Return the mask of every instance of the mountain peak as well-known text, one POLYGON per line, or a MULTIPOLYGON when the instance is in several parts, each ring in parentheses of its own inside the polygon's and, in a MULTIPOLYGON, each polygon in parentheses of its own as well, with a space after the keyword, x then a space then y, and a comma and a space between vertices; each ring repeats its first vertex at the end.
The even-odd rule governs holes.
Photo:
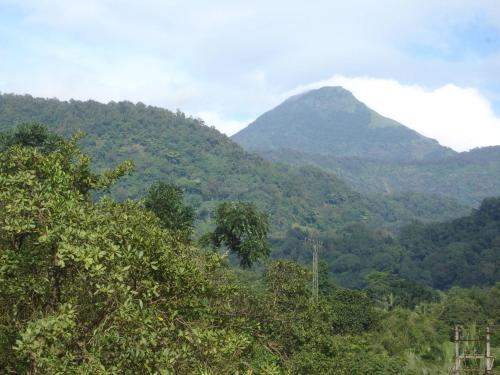
POLYGON ((348 98, 355 99, 353 94, 348 90, 340 86, 325 86, 320 88, 308 90, 293 96, 287 99, 291 101, 306 97, 313 98, 320 100, 336 99, 344 97, 348 98))
POLYGON ((287 99, 284 103, 299 103, 302 105, 308 105, 318 110, 326 110, 330 111, 332 110, 352 112, 356 110, 360 106, 364 106, 364 104, 358 101, 351 92, 340 86, 328 86, 307 91, 293 96, 287 99))
POLYGON ((338 86, 315 89, 290 97, 275 108, 259 117, 247 127, 231 138, 247 149, 266 151, 270 150, 289 149, 301 152, 332 155, 340 157, 360 157, 372 159, 399 161, 421 160, 431 158, 440 158, 455 153, 450 149, 442 146, 436 141, 425 137, 397 122, 380 115, 355 98, 351 92, 338 86))

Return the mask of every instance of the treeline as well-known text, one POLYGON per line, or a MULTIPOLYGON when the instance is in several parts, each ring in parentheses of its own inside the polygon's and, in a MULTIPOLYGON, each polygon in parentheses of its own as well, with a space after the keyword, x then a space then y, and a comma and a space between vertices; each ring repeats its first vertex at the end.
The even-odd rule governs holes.
POLYGON ((213 374, 446 374, 450 364, 449 325, 453 323, 498 323, 500 286, 487 289, 453 289, 445 296, 387 273, 373 273, 367 276, 367 293, 339 288, 328 276, 328 270, 322 267, 318 300, 311 299, 311 276, 307 268, 288 260, 262 261, 262 273, 229 268, 225 250, 234 253, 246 267, 267 256, 265 235, 269 229, 265 216, 251 204, 225 203, 211 215, 215 221, 204 242, 216 251, 203 250, 190 237, 193 213, 183 201, 179 190, 169 185, 153 185, 144 201, 115 201, 104 197, 97 201, 92 200, 93 193, 109 189, 121 177, 131 172, 131 163, 125 163, 101 173, 92 170, 89 158, 79 150, 76 139, 67 141, 33 125, 3 136, 0 149, 0 320, 0 368, 5 373, 56 374, 134 374, 138 373, 213 374))

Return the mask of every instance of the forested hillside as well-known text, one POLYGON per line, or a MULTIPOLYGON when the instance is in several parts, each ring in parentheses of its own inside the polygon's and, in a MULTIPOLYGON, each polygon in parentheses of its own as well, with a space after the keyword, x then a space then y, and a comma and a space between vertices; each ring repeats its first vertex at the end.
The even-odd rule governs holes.
MULTIPOLYGON (((449 222, 427 224, 416 222, 404 227, 397 236, 383 229, 371 229, 361 223, 349 225, 340 231, 332 230, 324 232, 321 237, 325 247, 320 256, 328 263, 327 268, 336 282, 347 287, 364 288, 367 284, 366 276, 374 270, 396 274, 403 278, 424 285, 439 289, 447 289, 454 286, 467 287, 493 285, 500 280, 500 198, 485 199, 478 210, 469 215, 449 222)), ((276 244, 277 251, 274 256, 285 257, 303 262, 310 262, 310 255, 303 251, 303 242, 308 233, 303 228, 296 226, 290 230, 287 236, 276 244)))
MULTIPOLYGON (((444 295, 386 273, 367 274, 367 293, 340 288, 321 270, 318 297, 311 298, 309 270, 294 262, 283 260, 267 263, 262 274, 228 268, 227 257, 215 251, 204 251, 183 234, 146 208, 148 204, 129 200, 120 203, 106 198, 95 202, 91 194, 108 188, 131 170, 128 162, 99 175, 92 171, 88 157, 79 150, 75 139, 69 142, 48 133, 40 126, 27 126, 14 133, 2 134, 0 145, 0 252, 0 370, 7 374, 202 374, 288 375, 292 374, 385 375, 448 374, 453 358, 452 345, 449 341, 450 325, 461 322, 467 331, 483 333, 474 324, 500 324, 500 288, 453 289, 444 295)), ((477 215, 478 226, 498 219, 497 201, 484 204, 484 212, 477 215)), ((497 339, 492 352, 498 356, 497 339)))
POLYGON ((269 160, 299 166, 315 166, 334 173, 356 190, 367 194, 415 192, 449 197, 457 200, 463 204, 477 206, 483 198, 500 195, 500 146, 475 149, 444 158, 428 161, 403 162, 371 160, 360 158, 343 158, 330 155, 298 152, 290 149, 259 151, 259 154, 269 160))
POLYGON ((308 167, 298 168, 272 163, 245 151, 231 140, 198 120, 186 117, 182 112, 174 113, 163 109, 124 102, 105 105, 93 101, 83 102, 76 101, 64 102, 53 99, 37 99, 29 96, 1 95, 0 100, 0 130, 13 129, 17 124, 28 121, 40 121, 59 134, 70 135, 79 130, 84 131, 86 136, 81 142, 82 148, 92 156, 97 168, 103 168, 127 159, 133 160, 136 166, 134 175, 126 178, 112 189, 113 197, 121 200, 127 197, 140 198, 148 186, 154 182, 161 180, 175 183, 186 191, 190 203, 198 209, 200 220, 205 220, 218 200, 244 200, 256 202, 261 208, 271 213, 276 236, 278 230, 282 236, 292 224, 309 225, 323 230, 349 223, 362 221, 372 226, 386 225, 397 226, 415 219, 434 220, 457 217, 468 212, 468 208, 449 199, 415 194, 402 194, 367 197, 360 195, 335 176, 315 168, 308 167))
POLYGON ((13 129, 19 122, 35 120, 43 121, 60 134, 69 135, 80 129, 88 133, 80 142, 82 148, 91 154, 99 171, 129 159, 135 162, 135 171, 111 189, 112 196, 120 200, 130 197, 141 198, 152 183, 159 181, 177 184, 186 194, 187 202, 196 209, 197 234, 203 234, 209 227, 214 208, 222 201, 238 200, 255 202, 260 209, 270 215, 272 227, 271 233, 272 257, 283 257, 309 264, 311 255, 304 243, 307 233, 318 231, 318 235, 324 238, 325 248, 320 258, 328 262, 327 269, 340 285, 357 288, 366 286, 365 276, 371 271, 387 271, 434 287, 447 288, 453 285, 490 285, 498 279, 497 274, 491 274, 482 281, 467 282, 477 275, 479 264, 476 258, 467 255, 461 256, 467 268, 460 272, 451 268, 445 275, 437 276, 441 269, 427 268, 427 263, 412 257, 398 240, 398 228, 416 219, 423 221, 448 219, 468 215, 469 209, 436 195, 405 193, 362 195, 348 187, 344 182, 333 175, 312 167, 296 167, 272 163, 243 150, 228 138, 197 120, 162 109, 129 103, 63 102, 56 100, 35 99, 28 96, 2 95, 0 99, 0 123, 3 129, 13 129), (437 281, 438 277, 448 277, 446 282, 437 281))
POLYGON ((491 285, 500 280, 500 198, 490 198, 483 201, 479 209, 471 215, 445 223, 437 224, 413 224, 404 229, 400 237, 400 242, 419 271, 408 277, 418 282, 424 282, 436 288, 443 289, 455 285, 460 285, 466 287, 486 285, 491 285))
POLYGON ((379 115, 357 100, 346 90, 336 87, 325 87, 292 97, 260 117, 231 138, 247 149, 256 151, 268 160, 299 166, 316 166, 333 173, 357 191, 372 194, 405 194, 410 193, 431 194, 456 200, 462 204, 477 207, 484 198, 500 195, 500 147, 488 147, 460 153, 439 145, 436 141, 426 138, 398 123, 379 115))

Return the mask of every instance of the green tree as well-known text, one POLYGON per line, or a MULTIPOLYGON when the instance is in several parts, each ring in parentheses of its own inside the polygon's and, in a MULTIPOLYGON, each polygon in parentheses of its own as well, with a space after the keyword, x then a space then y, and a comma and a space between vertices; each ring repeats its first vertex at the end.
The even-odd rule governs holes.
POLYGON ((215 253, 201 251, 176 239, 172 232, 161 227, 159 219, 136 202, 116 203, 106 199, 93 204, 89 192, 106 186, 128 170, 128 163, 99 176, 91 172, 87 157, 79 153, 74 141, 62 144, 55 152, 44 153, 33 147, 12 146, 0 153, 0 367, 5 373, 70 374, 204 373, 209 374, 233 373, 246 371, 253 342, 244 318, 235 316, 233 300, 237 292, 220 257, 215 253))
POLYGON ((432 289, 401 278, 395 275, 385 272, 371 272, 366 275, 367 287, 366 289, 369 296, 382 307, 386 310, 394 309, 397 306, 409 309, 413 309, 419 304, 423 303, 438 302, 440 298, 438 292, 432 289))
POLYGON ((330 276, 328 262, 321 260, 318 263, 318 285, 319 293, 325 296, 331 295, 335 290, 335 286, 330 276))
POLYGON ((280 260, 270 263, 264 274, 264 280, 268 295, 261 308, 265 310, 265 316, 258 320, 267 323, 264 327, 265 332, 282 360, 282 366, 293 374, 337 374, 341 375, 362 374, 399 374, 401 370, 401 361, 396 358, 389 358, 384 351, 376 354, 366 334, 376 328, 377 316, 370 300, 361 292, 337 288, 327 296, 321 295, 317 301, 311 300, 310 273, 306 268, 292 261, 280 260), (358 360, 363 355, 364 361, 358 360))
POLYGON ((150 187, 145 198, 145 207, 155 213, 159 218, 163 227, 189 235, 192 231, 195 212, 193 208, 184 203, 184 195, 182 189, 175 185, 159 182, 150 187))
POLYGON ((244 268, 250 268, 256 261, 270 255, 270 246, 268 242, 267 237, 270 227, 268 216, 258 211, 254 203, 242 202, 223 202, 216 208, 214 216, 216 227, 214 231, 205 236, 202 241, 216 248, 224 246, 237 255, 240 260, 240 265, 244 268))
POLYGON ((25 147, 32 147, 36 148, 43 153, 48 153, 54 151, 62 145, 64 141, 64 138, 54 133, 48 131, 47 127, 45 125, 35 122, 28 122, 17 126, 17 127, 14 131, 6 132, 0 134, 0 151, 3 151, 12 146, 17 145, 25 147))

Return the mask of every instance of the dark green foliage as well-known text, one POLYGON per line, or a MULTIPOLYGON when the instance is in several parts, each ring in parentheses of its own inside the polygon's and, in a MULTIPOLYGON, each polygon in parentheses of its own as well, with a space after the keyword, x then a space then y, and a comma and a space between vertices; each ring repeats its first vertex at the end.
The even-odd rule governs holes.
POLYGON ((335 332, 342 334, 361 334, 375 328, 379 320, 379 316, 373 304, 364 292, 339 288, 325 298, 331 303, 336 318, 332 325, 335 332))
POLYGON ((495 287, 487 289, 475 288, 470 289, 456 288, 452 288, 447 294, 445 300, 445 307, 439 317, 449 326, 456 324, 460 324, 467 325, 472 323, 498 325, 500 322, 500 283, 497 283, 495 287))
POLYGON ((24 147, 32 147, 37 149, 43 153, 48 153, 60 148, 64 140, 61 136, 59 136, 52 132, 49 132, 45 125, 35 122, 25 123, 19 125, 15 130, 8 132, 0 133, 0 151, 4 151, 10 147, 16 145, 24 147))
POLYGON ((409 261, 416 266, 409 278, 428 284, 440 289, 446 289, 452 286, 460 286, 467 287, 474 286, 491 285, 500 280, 500 222, 500 198, 491 198, 483 201, 479 209, 470 215, 450 222, 438 224, 420 224, 416 223, 405 228, 402 232, 400 241, 409 257, 409 261), (426 270, 427 274, 420 271, 426 270))
MULTIPOLYGON (((328 272, 335 282, 345 287, 360 288, 366 286, 365 275, 373 270, 397 273, 401 270, 401 263, 404 258, 404 250, 392 233, 385 230, 373 230, 363 224, 351 224, 338 231, 332 230, 320 235, 323 245, 319 255, 320 259, 328 264, 328 272)), ((310 251, 305 244, 306 233, 305 228, 294 226, 280 243, 276 244, 276 248, 284 250, 274 252, 273 256, 290 258, 301 262, 310 264, 312 256, 310 251)))
MULTIPOLYGON (((416 222, 403 228, 397 235, 383 229, 373 229, 363 224, 353 224, 345 226, 341 231, 332 230, 322 233, 320 237, 324 245, 319 257, 328 264, 328 271, 335 282, 345 287, 362 288, 367 286, 366 277, 370 272, 377 271, 397 275, 397 279, 384 280, 394 289, 385 296, 396 298, 395 294, 400 293, 399 301, 392 300, 391 307, 394 303, 410 308, 420 301, 433 300, 432 294, 424 286, 445 290, 455 285, 464 287, 493 285, 500 280, 500 218, 500 198, 492 198, 484 201, 480 208, 470 215, 450 222, 427 224, 416 222)), ((274 240, 276 251, 272 256, 290 258, 307 264, 311 263, 311 254, 305 245, 306 228, 294 225, 283 239, 274 240)))
MULTIPOLYGON (((414 219, 436 220, 463 215, 465 208, 451 204, 419 207, 391 197, 365 197, 352 190, 342 181, 330 174, 311 167, 297 168, 268 162, 257 156, 243 151, 239 146, 214 129, 206 126, 201 121, 187 117, 181 112, 175 113, 159 108, 126 102, 103 104, 91 101, 85 102, 76 101, 64 102, 56 100, 38 99, 28 96, 0 95, 0 130, 8 130, 25 121, 40 121, 59 134, 67 136, 81 129, 87 135, 81 142, 82 149, 91 155, 97 170, 125 160, 133 160, 136 166, 136 173, 122 180, 110 191, 115 199, 138 198, 144 194, 144 187, 159 181, 176 184, 185 192, 187 203, 199 210, 198 220, 206 223, 212 210, 220 201, 231 200, 249 201, 258 204, 260 209, 270 213, 272 223, 272 236, 283 235, 293 223, 317 227, 323 230, 333 227, 341 227, 348 223, 363 221, 371 225, 385 225, 398 226, 414 219)), ((201 225, 206 230, 208 225, 201 225)))
MULTIPOLYGON (((51 152, 15 144, 0 152, 0 315, 0 372, 39 374, 217 374, 280 375, 291 374, 386 375, 446 374, 451 362, 447 333, 451 322, 479 323, 484 322, 498 323, 500 313, 500 286, 488 289, 451 289, 441 302, 420 305, 413 311, 397 308, 389 312, 380 311, 365 293, 335 287, 321 262, 321 294, 317 300, 311 300, 311 274, 306 268, 287 259, 268 264, 263 275, 242 270, 235 274, 218 254, 202 251, 175 230, 163 228, 160 220, 140 203, 129 201, 118 203, 105 199, 93 203, 90 193, 107 187, 131 168, 128 162, 102 176, 91 171, 88 157, 79 151, 74 140, 62 142, 51 152)), ((266 234, 265 218, 250 204, 226 203, 220 218, 232 218, 227 224, 242 229, 239 233, 254 234, 248 228, 259 227, 257 233, 266 234)), ((483 225, 499 219, 496 200, 489 200, 475 218, 483 225)), ((401 288, 408 292, 408 284, 391 276, 384 275, 375 282, 376 291, 401 288)), ((167 189, 181 203, 179 190, 167 189)), ((350 238, 353 244, 366 242, 350 238)), ((354 236, 354 228, 346 238, 354 236)))
POLYGON ((332 294, 335 290, 335 286, 333 281, 330 276, 328 263, 322 260, 318 262, 318 290, 320 295, 326 296, 332 294))
POLYGON ((240 265, 244 268, 249 268, 258 260, 268 257, 270 253, 270 247, 267 238, 270 227, 268 216, 258 211, 254 204, 246 202, 224 202, 218 205, 214 213, 215 230, 207 235, 206 239, 213 247, 218 248, 224 246, 239 257, 240 265))
POLYGON ((161 182, 151 185, 145 197, 145 207, 155 213, 160 219, 162 226, 167 229, 182 232, 188 235, 191 233, 195 216, 195 210, 184 203, 184 195, 182 189, 172 184, 168 184, 161 182))
MULTIPOLYGON (((392 229, 416 219, 427 221, 465 215, 464 208, 438 199, 391 196, 364 196, 354 191, 336 177, 319 169, 308 167, 297 168, 268 162, 257 156, 245 152, 236 144, 212 128, 179 112, 175 113, 158 108, 124 102, 105 105, 90 101, 86 102, 37 99, 28 96, 0 95, 0 128, 7 130, 24 121, 45 121, 50 129, 67 136, 80 128, 88 135, 80 141, 82 148, 92 156, 96 170, 102 170, 121 161, 132 159, 136 166, 134 174, 121 180, 110 189, 111 196, 121 201, 129 197, 136 198, 143 196, 145 187, 158 181, 179 186, 185 194, 186 204, 197 209, 195 237, 210 230, 211 215, 215 207, 222 201, 246 201, 255 203, 260 211, 268 213, 271 221, 270 238, 275 254, 307 262, 309 254, 301 244, 297 246, 292 227, 312 227, 318 229, 328 238, 332 232, 338 237, 346 226, 361 222, 371 231, 374 227, 386 226, 392 229)), ((389 265, 381 266, 388 254, 381 254, 376 261, 377 267, 371 266, 372 242, 366 241, 358 245, 367 247, 357 249, 370 264, 366 267, 345 267, 343 272, 334 272, 335 280, 345 286, 362 286, 365 270, 393 270, 395 253, 391 253, 389 265)), ((356 259, 341 259, 344 265, 356 266, 356 259)), ((332 265, 338 254, 323 258, 332 265)), ((352 250, 350 245, 342 248, 341 253, 346 254, 352 250)))
POLYGON ((389 310, 399 306, 408 309, 413 309, 418 305, 422 303, 429 303, 439 301, 440 297, 436 291, 430 288, 421 286, 415 283, 385 272, 372 272, 367 275, 367 292, 370 297, 384 308, 389 310))

